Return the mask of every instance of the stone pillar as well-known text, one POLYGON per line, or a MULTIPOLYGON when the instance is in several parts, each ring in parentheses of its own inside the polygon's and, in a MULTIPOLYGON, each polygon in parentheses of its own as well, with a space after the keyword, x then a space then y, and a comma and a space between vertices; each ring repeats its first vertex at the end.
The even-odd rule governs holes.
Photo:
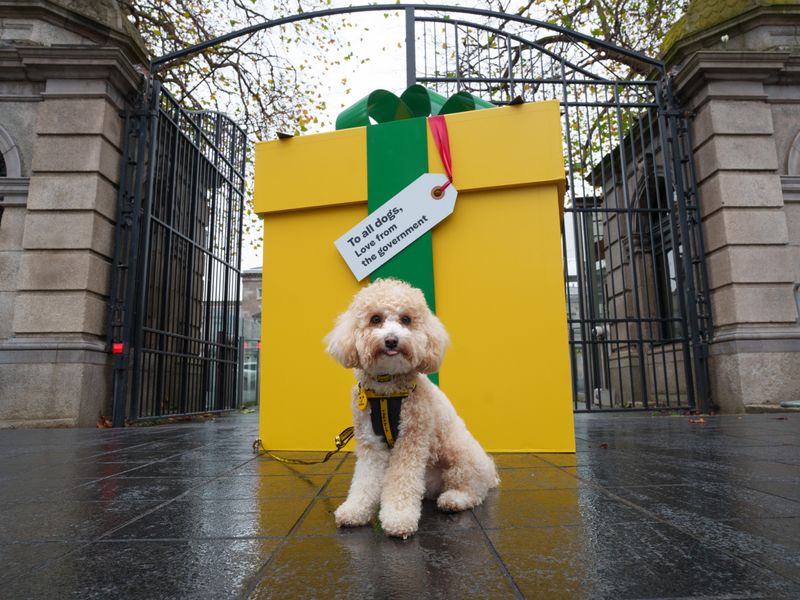
MULTIPOLYGON (((122 135, 121 111, 129 105, 141 83, 141 66, 147 57, 116 11, 97 11, 97 3, 91 3, 98 14, 80 15, 57 3, 43 2, 44 14, 17 13, 1 15, 19 31, 34 33, 49 27, 51 44, 38 46, 20 45, 7 52, 14 63, 2 62, 0 80, 15 77, 32 93, 30 101, 35 108, 28 131, 17 131, 21 146, 30 147, 30 162, 24 166, 29 177, 26 206, 9 222, 0 222, 0 245, 15 246, 15 278, 0 274, 0 289, 10 297, 0 297, 0 310, 4 323, 0 329, 0 426, 39 425, 93 426, 100 413, 109 414, 111 365, 106 346, 107 309, 122 135), (61 44, 53 43, 52 31, 61 32, 61 44)), ((0 127, 6 111, 15 107, 8 96, 0 99, 0 127)), ((66 2, 71 5, 81 8, 81 2, 66 2)))
MULTIPOLYGON (((787 161, 781 140, 787 135, 776 123, 776 107, 782 99, 800 97, 795 77, 798 47, 764 47, 764 43, 779 40, 782 31, 792 32, 800 22, 799 11, 772 14, 769 8, 758 8, 702 31, 693 32, 667 52, 666 60, 675 76, 676 91, 692 118, 692 131, 705 236, 714 330, 710 350, 711 379, 713 399, 726 413, 800 398, 800 329, 794 289, 797 284, 797 270, 792 258, 793 247, 787 215, 781 179, 787 161)), ((800 128, 800 105, 794 101, 790 106, 796 128, 800 128)))

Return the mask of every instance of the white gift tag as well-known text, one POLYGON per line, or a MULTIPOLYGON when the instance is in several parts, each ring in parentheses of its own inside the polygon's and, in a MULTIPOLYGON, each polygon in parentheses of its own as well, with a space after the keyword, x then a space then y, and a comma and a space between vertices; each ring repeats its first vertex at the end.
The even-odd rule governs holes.
POLYGON ((442 192, 438 189, 447 182, 447 175, 426 172, 338 239, 334 244, 359 282, 439 223, 453 212, 458 191, 451 184, 442 192), (435 197, 438 190, 441 197, 435 197))

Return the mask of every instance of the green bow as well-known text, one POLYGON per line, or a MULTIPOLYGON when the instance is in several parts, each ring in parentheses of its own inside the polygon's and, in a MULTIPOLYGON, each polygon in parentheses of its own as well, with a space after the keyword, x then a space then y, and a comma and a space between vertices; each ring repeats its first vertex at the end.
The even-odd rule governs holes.
POLYGON ((386 90, 379 89, 372 92, 340 113, 336 120, 336 129, 338 130, 369 125, 371 122, 384 123, 417 117, 425 117, 431 115, 441 115, 495 107, 493 104, 463 91, 454 94, 449 99, 420 85, 413 85, 405 90, 400 97, 386 90))

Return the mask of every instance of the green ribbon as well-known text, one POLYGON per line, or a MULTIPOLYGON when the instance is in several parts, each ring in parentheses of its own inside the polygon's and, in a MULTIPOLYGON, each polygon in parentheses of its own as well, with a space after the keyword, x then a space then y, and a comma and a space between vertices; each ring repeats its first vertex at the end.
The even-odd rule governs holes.
MULTIPOLYGON (((372 213, 420 176, 428 172, 427 133, 426 117, 490 108, 495 106, 466 92, 459 92, 448 99, 420 85, 414 85, 405 90, 400 97, 386 90, 376 90, 341 112, 336 120, 336 130, 366 126, 367 139, 368 213, 372 213)), ((422 290, 430 309, 435 312, 432 242, 432 232, 429 231, 371 274, 371 281, 381 278, 392 277, 403 280, 422 290)), ((430 379, 438 384, 438 374, 431 374, 430 379)))

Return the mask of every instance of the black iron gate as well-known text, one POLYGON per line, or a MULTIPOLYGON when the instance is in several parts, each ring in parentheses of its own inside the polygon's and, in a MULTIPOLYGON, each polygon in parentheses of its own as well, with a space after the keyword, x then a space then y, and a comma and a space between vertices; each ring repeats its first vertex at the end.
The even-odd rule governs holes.
POLYGON ((109 341, 115 358, 113 390, 114 426, 141 419, 233 409, 237 401, 239 300, 246 133, 225 115, 208 111, 186 112, 154 79, 141 99, 139 109, 126 115, 126 121, 111 292, 109 341))
MULTIPOLYGON (((518 16, 479 9, 421 4, 360 6, 303 13, 256 24, 153 60, 152 68, 233 39, 309 19, 348 17, 367 12, 403 12, 406 31, 407 84, 422 83, 446 96, 463 89, 501 105, 555 99, 561 103, 568 191, 564 199, 563 256, 575 411, 709 409, 712 405, 708 381, 707 349, 711 327, 705 259, 689 130, 662 62, 558 26, 518 16), (627 77, 617 68, 632 61, 651 70, 647 79, 627 77), (479 24, 460 17, 481 18, 479 24)), ((234 402, 238 284, 245 134, 223 116, 184 113, 155 81, 148 108, 128 117, 128 135, 120 203, 110 339, 123 342, 115 373, 115 413, 133 418, 228 408, 234 402)))
POLYGON ((408 39, 415 39, 415 52, 410 52, 409 80, 432 87, 446 96, 463 89, 500 105, 543 100, 557 100, 561 103, 564 157, 568 188, 564 201, 563 251, 573 384, 574 411, 708 409, 712 403, 708 386, 707 347, 711 328, 704 251, 692 152, 687 123, 671 90, 671 82, 661 62, 552 25, 519 18, 515 24, 512 16, 475 11, 487 19, 479 24, 448 15, 407 17, 408 39), (625 79, 608 65, 621 57, 647 66, 651 73, 648 79, 625 79), (557 53, 533 41, 558 36, 557 53), (606 53, 607 61, 597 60, 597 53, 606 53))

